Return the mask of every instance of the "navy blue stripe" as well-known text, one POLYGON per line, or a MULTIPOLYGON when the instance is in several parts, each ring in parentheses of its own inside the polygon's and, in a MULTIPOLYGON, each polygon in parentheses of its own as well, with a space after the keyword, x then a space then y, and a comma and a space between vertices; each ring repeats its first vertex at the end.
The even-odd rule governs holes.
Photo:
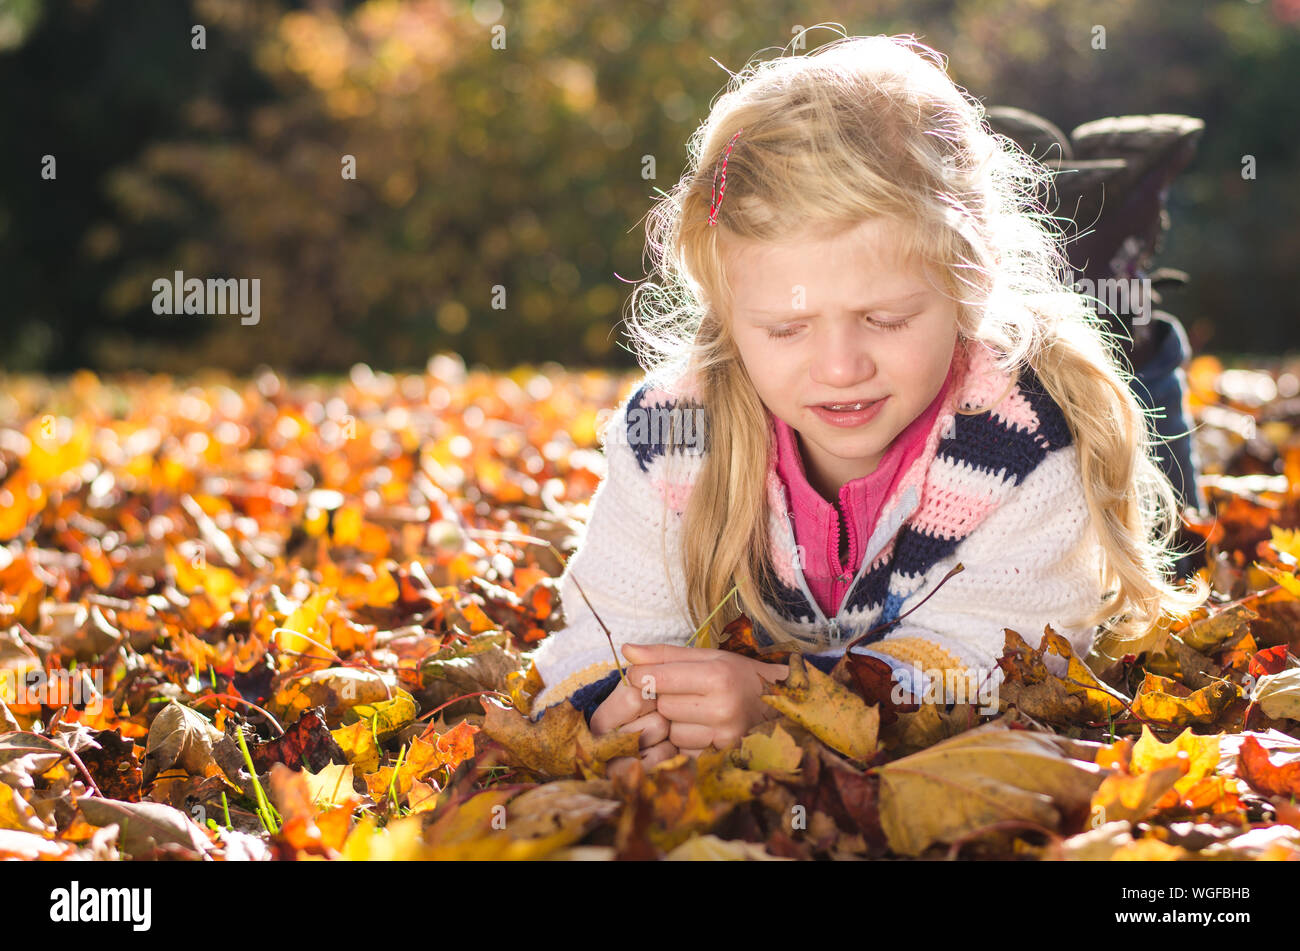
POLYGON ((767 599, 774 608, 777 615, 792 622, 806 622, 814 620, 817 614, 800 589, 789 587, 774 577, 772 589, 767 592, 767 599))
POLYGON ((1021 375, 1020 386, 1022 394, 1038 417, 1040 423, 1037 435, 1049 451, 1065 447, 1073 443, 1073 437, 1063 411, 1047 393, 1040 380, 1033 370, 1027 368, 1021 375))
POLYGON ((604 678, 576 690, 568 699, 572 706, 581 711, 588 724, 597 708, 605 701, 617 686, 619 679, 619 674, 616 669, 604 678))
POLYGON ((954 423, 955 436, 941 443, 938 455, 957 464, 966 463, 981 471, 995 476, 1006 469, 1003 478, 1010 478, 1016 485, 1040 464, 1048 450, 1036 435, 1020 429, 1010 429, 988 413, 974 416, 956 415, 954 423))
MULTIPOLYGON (((693 453, 698 451, 686 437, 695 435, 683 429, 672 433, 670 440, 663 438, 666 434, 660 430, 666 428, 656 424, 644 425, 644 438, 629 438, 629 442, 641 470, 648 473, 652 461, 670 451, 680 454, 693 453)), ((624 427, 631 437, 634 432, 633 411, 644 420, 655 420, 656 414, 672 413, 675 409, 683 412, 702 409, 698 402, 687 400, 671 400, 659 406, 647 405, 647 394, 653 388, 647 380, 637 388, 629 399, 624 412, 624 427)), ((704 453, 708 452, 710 445, 709 427, 706 420, 700 440, 704 453)))
POLYGON ((883 602, 887 594, 889 578, 893 568, 893 555, 874 568, 866 571, 845 599, 841 609, 856 611, 873 611, 883 602))
POLYGON ((937 562, 952 554, 965 538, 938 538, 917 530, 911 525, 904 525, 897 537, 892 557, 892 572, 915 576, 922 575, 937 562))

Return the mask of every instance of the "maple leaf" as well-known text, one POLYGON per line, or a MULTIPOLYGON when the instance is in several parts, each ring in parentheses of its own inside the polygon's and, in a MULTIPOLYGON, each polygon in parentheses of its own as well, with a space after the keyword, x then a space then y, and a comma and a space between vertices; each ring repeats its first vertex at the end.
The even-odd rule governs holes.
POLYGON ((536 722, 511 709, 490 701, 485 703, 486 713, 483 729, 493 739, 505 747, 514 762, 545 778, 566 778, 580 773, 602 775, 607 761, 622 756, 636 757, 639 752, 639 737, 636 733, 614 732, 593 737, 582 713, 570 704, 563 702, 547 709, 536 722))
POLYGON ((878 706, 868 707, 862 698, 815 667, 807 666, 801 654, 793 653, 788 660, 790 674, 781 682, 766 682, 762 698, 764 702, 806 729, 833 749, 851 759, 868 761, 876 753, 880 716, 878 706))

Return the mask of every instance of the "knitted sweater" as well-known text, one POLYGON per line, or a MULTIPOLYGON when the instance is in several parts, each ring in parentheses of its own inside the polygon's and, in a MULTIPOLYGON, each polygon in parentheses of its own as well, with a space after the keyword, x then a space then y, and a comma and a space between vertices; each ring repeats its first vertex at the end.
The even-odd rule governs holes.
MULTIPOLYGON (((867 542, 847 595, 829 619, 811 595, 801 568, 786 486, 778 475, 775 426, 770 434, 766 486, 770 562, 779 581, 765 602, 785 623, 785 635, 807 639, 821 631, 833 646, 822 659, 842 654, 845 642, 917 605, 958 561, 965 566, 898 625, 870 640, 871 649, 930 670, 979 670, 1001 680, 996 665, 1009 626, 1035 645, 1047 624, 1071 641, 1079 657, 1090 651, 1095 632, 1082 621, 1102 600, 1100 549, 1085 500, 1077 450, 1063 414, 1028 367, 1016 382, 993 365, 993 353, 978 344, 957 349, 958 372, 928 432, 924 448, 894 485, 867 542), (987 410, 975 415, 956 414, 956 408, 987 410)), ((617 410, 603 433, 607 473, 593 496, 587 530, 559 583, 566 625, 543 642, 533 659, 544 686, 533 702, 533 716, 566 699, 589 717, 618 682, 608 639, 572 581, 576 577, 616 643, 684 644, 695 630, 686 610, 680 554, 683 513, 708 448, 707 427, 698 438, 699 391, 684 377, 664 386, 646 378, 617 410), (677 413, 679 439, 665 438, 664 413, 677 413)), ((757 643, 771 642, 768 633, 755 623, 757 643)))
POLYGON ((788 495, 803 576, 814 599, 828 617, 835 614, 849 590, 872 530, 878 521, 884 501, 924 450, 929 432, 951 388, 958 363, 954 359, 942 387, 929 406, 896 436, 871 473, 844 483, 837 493, 838 507, 821 496, 808 480, 797 433, 779 417, 767 413, 776 434, 777 472, 788 495), (847 543, 847 561, 840 558, 841 531, 847 543))

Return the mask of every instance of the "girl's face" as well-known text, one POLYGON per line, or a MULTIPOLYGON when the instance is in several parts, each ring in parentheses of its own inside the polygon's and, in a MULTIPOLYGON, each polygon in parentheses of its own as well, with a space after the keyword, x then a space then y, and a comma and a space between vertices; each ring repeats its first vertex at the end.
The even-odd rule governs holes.
POLYGON ((731 330, 748 373, 766 408, 798 433, 809 483, 831 501, 844 483, 873 472, 890 443, 937 397, 949 370, 958 339, 956 304, 929 283, 917 260, 900 260, 891 222, 874 218, 833 238, 803 238, 789 242, 756 244, 728 237, 723 247, 734 299, 731 330), (857 418, 816 411, 820 404, 881 401, 857 418))

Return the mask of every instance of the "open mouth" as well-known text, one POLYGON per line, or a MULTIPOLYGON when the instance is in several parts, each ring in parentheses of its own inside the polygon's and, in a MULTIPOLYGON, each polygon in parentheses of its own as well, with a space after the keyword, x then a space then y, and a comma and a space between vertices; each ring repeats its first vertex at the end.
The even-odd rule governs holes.
POLYGON ((845 412, 860 411, 880 401, 876 400, 874 401, 862 401, 851 403, 818 404, 821 408, 836 412, 845 412))
POLYGON ((883 397, 879 399, 837 403, 818 404, 811 407, 812 411, 826 422, 839 427, 855 427, 867 424, 879 414, 881 406, 889 397, 883 397))

